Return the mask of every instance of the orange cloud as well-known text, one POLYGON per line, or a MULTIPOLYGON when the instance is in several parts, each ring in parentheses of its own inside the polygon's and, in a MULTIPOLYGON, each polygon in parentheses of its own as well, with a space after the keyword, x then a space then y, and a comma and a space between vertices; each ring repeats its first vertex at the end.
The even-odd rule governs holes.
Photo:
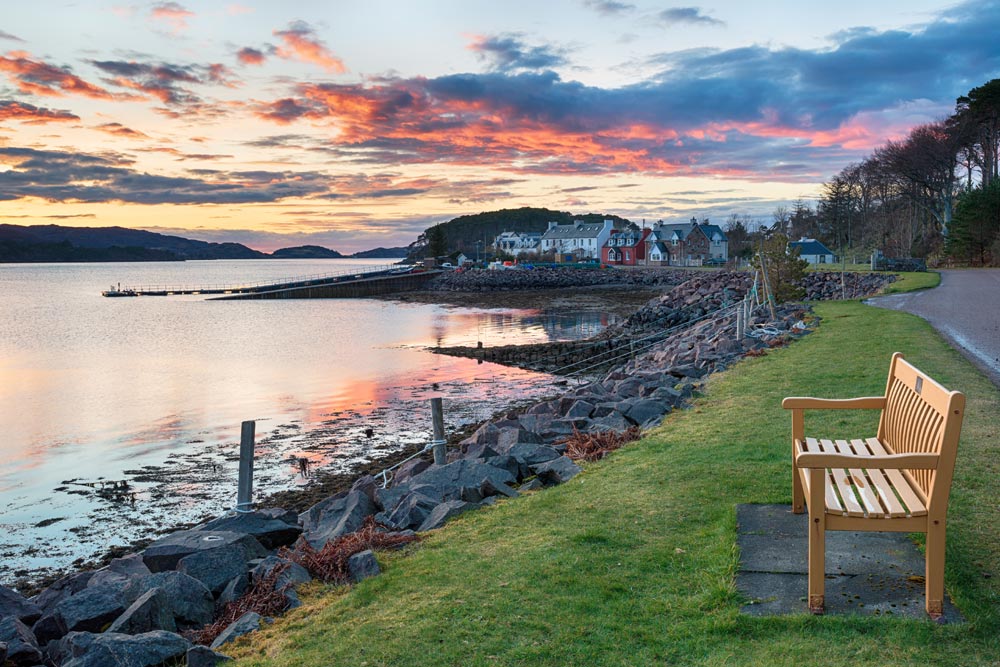
POLYGON ((109 122, 94 127, 93 129, 106 133, 121 137, 132 139, 148 140, 150 137, 143 133, 125 126, 117 122, 109 122))
POLYGON ((281 58, 313 63, 329 71, 343 73, 347 71, 346 67, 341 59, 335 56, 315 35, 313 29, 303 22, 298 21, 291 24, 287 30, 280 31, 276 30, 272 33, 283 42, 283 46, 278 47, 275 52, 281 58))
POLYGON ((176 2, 162 2, 152 7, 150 16, 154 19, 168 23, 171 27, 172 32, 179 33, 188 28, 187 19, 195 16, 194 12, 188 10, 176 2))
POLYGON ((0 122, 7 120, 16 120, 31 124, 39 124, 51 122, 78 121, 79 117, 67 111, 49 109, 13 100, 1 100, 0 105, 0 122))
POLYGON ((5 72, 10 80, 23 92, 52 97, 61 97, 68 93, 98 99, 114 99, 114 95, 108 91, 92 84, 73 74, 68 69, 58 67, 36 60, 32 60, 30 54, 23 51, 11 51, 5 56, 0 56, 0 71, 5 72))

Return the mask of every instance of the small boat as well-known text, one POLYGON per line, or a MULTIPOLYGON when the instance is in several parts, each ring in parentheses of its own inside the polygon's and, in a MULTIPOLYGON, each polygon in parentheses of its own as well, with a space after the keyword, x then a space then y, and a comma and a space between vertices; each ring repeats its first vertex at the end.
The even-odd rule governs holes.
POLYGON ((101 292, 102 296, 109 297, 133 297, 140 296, 136 290, 127 287, 123 290, 119 282, 117 288, 113 285, 107 290, 101 292))

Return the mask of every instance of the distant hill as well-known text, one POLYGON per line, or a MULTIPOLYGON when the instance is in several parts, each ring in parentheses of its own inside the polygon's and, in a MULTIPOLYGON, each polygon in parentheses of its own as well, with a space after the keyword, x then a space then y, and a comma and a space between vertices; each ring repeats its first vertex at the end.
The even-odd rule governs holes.
POLYGON ((21 263, 62 262, 124 262, 147 261, 177 261, 182 259, 172 252, 145 248, 113 246, 106 248, 87 248, 75 246, 67 241, 56 243, 36 243, 11 240, 0 240, 0 262, 21 263))
POLYGON ((309 245, 277 249, 269 255, 274 258, 295 259, 311 259, 340 258, 345 257, 340 252, 320 246, 309 245))
MULTIPOLYGON (((0 242, 14 242, 20 244, 21 250, 44 258, 29 261, 114 261, 102 259, 85 259, 92 256, 97 257, 100 253, 77 252, 69 249, 101 249, 120 248, 143 249, 158 252, 151 255, 161 259, 245 259, 268 258, 267 254, 256 251, 237 243, 212 243, 140 230, 117 227, 67 227, 56 225, 24 226, 0 224, 0 242)), ((0 261, 27 261, 12 259, 0 259, 0 261)))
MULTIPOLYGON (((496 236, 505 231, 532 232, 543 232, 547 230, 549 222, 568 223, 578 220, 586 222, 600 222, 607 219, 615 220, 616 229, 637 228, 635 224, 626 219, 613 215, 588 213, 580 215, 543 208, 524 207, 516 209, 507 209, 460 216, 436 226, 443 229, 447 242, 448 254, 461 252, 472 258, 476 255, 478 242, 478 251, 483 252, 491 245, 496 236)), ((422 261, 428 242, 428 234, 432 228, 427 228, 409 248, 407 261, 422 261)))
POLYGON ((407 256, 409 251, 409 247, 399 247, 389 248, 380 247, 370 250, 353 253, 350 257, 355 258, 403 258, 407 256))

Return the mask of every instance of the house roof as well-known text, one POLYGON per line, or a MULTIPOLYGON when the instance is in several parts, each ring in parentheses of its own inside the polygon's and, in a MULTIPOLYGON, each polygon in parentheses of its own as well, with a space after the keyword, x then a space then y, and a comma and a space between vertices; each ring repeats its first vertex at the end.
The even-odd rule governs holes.
POLYGON ((789 243, 787 246, 799 248, 800 255, 831 255, 835 254, 823 244, 815 239, 811 239, 803 238, 802 240, 789 243))
POLYGON ((571 224, 560 224, 554 226, 542 235, 542 239, 562 239, 597 238, 605 229, 605 223, 584 223, 579 222, 571 224))

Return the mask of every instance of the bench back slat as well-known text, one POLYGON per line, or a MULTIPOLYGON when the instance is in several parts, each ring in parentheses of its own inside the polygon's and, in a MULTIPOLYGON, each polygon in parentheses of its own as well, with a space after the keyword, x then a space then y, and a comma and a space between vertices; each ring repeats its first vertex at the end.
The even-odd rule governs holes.
POLYGON ((886 391, 886 404, 879 423, 878 437, 894 453, 937 453, 941 459, 937 469, 907 470, 903 473, 912 481, 930 508, 935 488, 942 488, 943 502, 947 503, 947 488, 950 486, 964 406, 964 395, 948 390, 905 360, 900 353, 893 354, 886 391))

